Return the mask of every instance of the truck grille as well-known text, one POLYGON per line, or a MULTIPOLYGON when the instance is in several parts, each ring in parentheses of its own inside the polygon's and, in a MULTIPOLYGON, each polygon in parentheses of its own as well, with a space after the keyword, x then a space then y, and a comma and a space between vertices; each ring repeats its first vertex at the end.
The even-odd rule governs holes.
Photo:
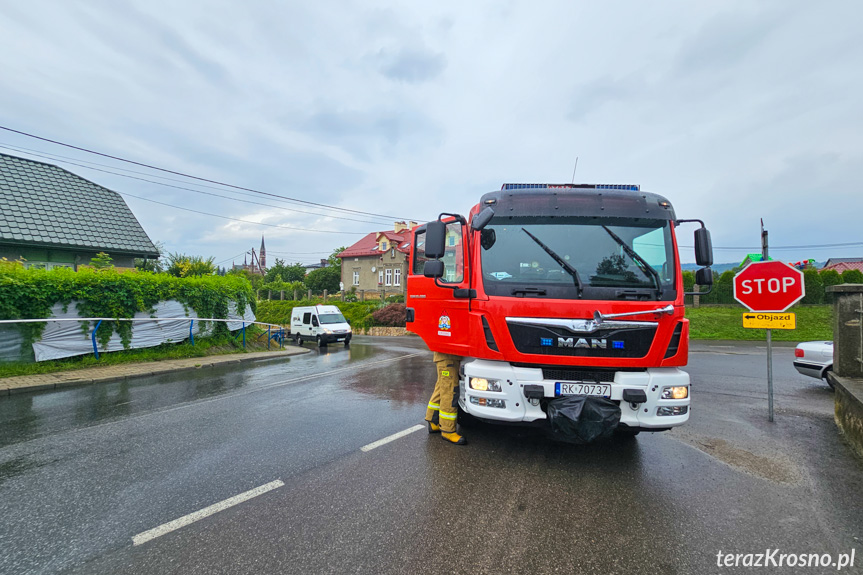
POLYGON ((553 368, 542 368, 543 378, 547 380, 564 381, 606 382, 610 383, 614 381, 615 371, 584 370, 553 368))
POLYGON ((607 322, 590 334, 576 333, 560 326, 508 322, 508 326, 513 343, 520 353, 538 354, 552 356, 634 358, 646 357, 657 331, 657 324, 645 322, 645 326, 631 327, 617 327, 611 322, 607 322))

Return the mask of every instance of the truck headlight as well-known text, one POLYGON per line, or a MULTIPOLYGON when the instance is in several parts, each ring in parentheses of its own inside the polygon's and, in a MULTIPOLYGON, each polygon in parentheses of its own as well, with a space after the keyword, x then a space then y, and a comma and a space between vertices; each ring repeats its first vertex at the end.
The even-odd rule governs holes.
POLYGON ((686 399, 688 396, 688 386, 673 386, 671 387, 666 387, 662 389, 661 399, 672 399, 677 400, 686 399))
POLYGON ((327 334, 331 334, 333 333, 331 329, 327 328, 322 328, 322 331, 327 334))
POLYGON ((471 377, 469 383, 471 389, 482 391, 486 391, 501 392, 501 386, 500 381, 491 379, 471 377))

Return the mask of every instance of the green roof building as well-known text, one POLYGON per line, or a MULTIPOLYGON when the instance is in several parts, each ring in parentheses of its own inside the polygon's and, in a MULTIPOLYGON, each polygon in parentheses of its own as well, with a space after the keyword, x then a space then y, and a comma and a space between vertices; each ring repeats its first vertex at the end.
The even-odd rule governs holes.
MULTIPOLYGON (((765 261, 763 258, 762 254, 758 253, 751 253, 746 256, 738 267, 742 268, 749 264, 749 263, 765 261)), ((768 256, 767 261, 773 261, 773 258, 768 256)))
POLYGON ((135 258, 158 258, 159 252, 125 202, 118 193, 98 185, 55 165, 0 153, 0 258, 11 260, 24 260, 26 266, 46 268, 69 267, 77 270, 79 265, 87 265, 98 252, 107 252, 112 258, 116 268, 132 268, 135 258))

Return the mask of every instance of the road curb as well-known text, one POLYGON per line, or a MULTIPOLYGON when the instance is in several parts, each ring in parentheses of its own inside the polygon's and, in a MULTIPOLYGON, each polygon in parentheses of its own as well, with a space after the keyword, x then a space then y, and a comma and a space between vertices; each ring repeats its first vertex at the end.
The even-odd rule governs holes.
POLYGON ((293 346, 278 351, 256 352, 244 354, 239 357, 235 354, 230 354, 150 362, 144 362, 95 367, 78 370, 64 371, 47 374, 17 376, 0 379, 0 397, 15 394, 123 381, 163 374, 190 371, 207 367, 211 368, 221 365, 231 365, 261 361, 273 361, 311 352, 311 350, 293 346), (98 373, 110 370, 110 374, 98 373))

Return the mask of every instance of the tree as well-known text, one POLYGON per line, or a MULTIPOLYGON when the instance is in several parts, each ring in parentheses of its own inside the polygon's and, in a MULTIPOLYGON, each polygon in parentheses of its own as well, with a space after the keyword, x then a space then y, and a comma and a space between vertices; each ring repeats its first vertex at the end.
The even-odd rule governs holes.
POLYGON ((346 249, 345 245, 334 250, 328 258, 329 265, 334 267, 341 268, 342 259, 336 256, 346 249))
POLYGON ((315 293, 321 293, 325 289, 330 293, 338 292, 340 288, 341 274, 340 267, 333 266, 312 270, 306 277, 304 284, 315 293))
POLYGON ((847 270, 842 273, 842 283, 851 283, 858 284, 863 283, 863 272, 855 269, 850 269, 852 270, 847 270))
POLYGON ((305 268, 301 263, 296 263, 290 266, 285 265, 285 261, 277 258, 274 265, 267 270, 264 280, 268 283, 274 282, 278 280, 283 282, 290 283, 305 280, 305 268))
POLYGON ((164 244, 158 240, 154 245, 160 255, 156 259, 148 258, 134 258, 134 267, 140 271, 146 271, 156 273, 161 273, 165 271, 164 261, 162 259, 162 255, 164 252, 164 244))
POLYGON ((91 258, 90 264, 94 269, 101 270, 106 270, 114 268, 111 256, 107 253, 103 252, 99 252, 95 257, 91 258))
POLYGON ((178 277, 188 277, 212 275, 216 274, 216 267, 214 264, 214 257, 205 259, 201 256, 190 256, 185 254, 173 253, 168 254, 168 265, 166 272, 171 275, 178 277))
POLYGON ((833 303, 834 299, 834 294, 832 293, 826 292, 826 288, 842 283, 840 274, 835 269, 821 271, 820 275, 825 291, 824 299, 826 303, 833 303))
POLYGON ((801 302, 804 304, 819 304, 824 303, 824 287, 821 276, 815 269, 803 269, 805 295, 801 302))
POLYGON ((260 275, 241 268, 228 270, 227 275, 234 275, 243 277, 247 279, 255 290, 261 289, 265 279, 260 275))

